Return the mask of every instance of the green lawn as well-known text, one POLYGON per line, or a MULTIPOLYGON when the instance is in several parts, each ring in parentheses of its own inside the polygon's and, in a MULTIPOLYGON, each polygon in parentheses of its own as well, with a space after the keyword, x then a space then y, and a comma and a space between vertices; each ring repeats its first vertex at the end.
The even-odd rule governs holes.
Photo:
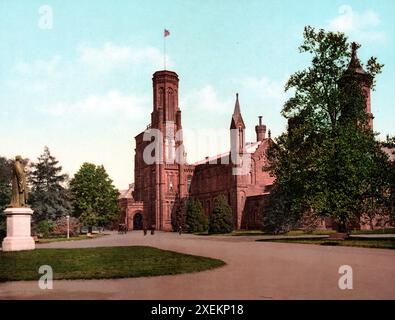
POLYGON ((302 244, 310 244, 330 246, 348 246, 357 247, 374 248, 395 249, 395 239, 393 238, 374 239, 360 238, 352 238, 344 240, 320 239, 277 239, 279 240, 262 239, 256 241, 269 242, 297 243, 302 244))
POLYGON ((395 234, 395 228, 383 228, 385 229, 369 230, 355 230, 350 233, 354 235, 363 234, 395 234))
MULTIPOLYGON (((207 232, 197 233, 195 234, 199 235, 218 236, 218 235, 225 236, 223 235, 232 236, 256 236, 273 235, 273 234, 265 232, 261 230, 236 230, 232 232, 227 234, 208 234, 207 232)), ((329 235, 337 232, 334 230, 315 230, 311 232, 306 232, 302 230, 292 230, 286 233, 277 234, 283 236, 292 236, 315 235, 329 235)), ((355 230, 351 232, 352 235, 365 234, 395 234, 395 228, 384 228, 386 229, 370 230, 355 230)))
MULTIPOLYGON (((272 235, 274 234, 263 232, 265 231, 259 230, 235 230, 230 233, 224 234, 208 234, 207 232, 197 233, 195 234, 199 235, 218 236, 218 235, 225 236, 223 235, 230 236, 257 236, 272 235)), ((337 232, 333 230, 315 230, 311 232, 308 233, 302 230, 292 230, 288 232, 280 234, 278 235, 285 236, 291 236, 312 235, 327 235, 337 232)))
POLYGON ((43 238, 39 238, 38 241, 40 243, 46 243, 62 241, 68 241, 83 240, 96 238, 101 237, 106 235, 108 234, 99 233, 101 234, 94 234, 90 237, 86 236, 88 235, 83 235, 75 236, 68 238, 66 236, 60 237, 43 238))
POLYGON ((144 246, 133 246, 129 247, 107 247, 72 249, 38 249, 30 251, 8 252, 0 252, 0 282, 19 280, 38 280, 41 276, 38 272, 40 265, 50 265, 53 269, 55 279, 92 279, 138 277, 149 276, 168 275, 202 271, 222 266, 226 264, 221 260, 172 252, 144 246))
POLYGON ((334 230, 315 230, 310 232, 306 232, 302 230, 292 230, 288 232, 281 235, 290 236, 294 236, 313 235, 329 235, 337 232, 334 230))

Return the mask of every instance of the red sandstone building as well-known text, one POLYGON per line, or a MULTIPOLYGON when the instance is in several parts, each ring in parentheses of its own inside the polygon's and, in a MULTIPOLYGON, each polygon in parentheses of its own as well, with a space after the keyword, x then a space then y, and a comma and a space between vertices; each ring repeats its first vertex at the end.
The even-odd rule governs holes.
MULTIPOLYGON (((119 202, 123 212, 123 218, 129 230, 154 227, 159 230, 172 231, 171 217, 180 200, 191 196, 200 200, 208 217, 213 207, 215 197, 221 194, 225 196, 233 212, 235 229, 257 229, 262 226, 261 217, 265 200, 275 179, 265 170, 266 158, 266 151, 271 141, 270 130, 266 136, 266 126, 262 124, 262 117, 259 117, 259 124, 255 127, 256 135, 256 142, 245 143, 245 126, 241 112, 239 99, 237 94, 233 113, 230 117, 230 132, 231 150, 240 156, 247 155, 250 160, 247 171, 242 174, 234 174, 234 169, 240 166, 233 161, 231 152, 208 158, 194 164, 186 164, 183 146, 182 135, 175 139, 175 133, 182 129, 181 111, 179 107, 178 90, 179 78, 175 72, 165 70, 155 72, 153 76, 153 110, 151 114, 151 122, 146 129, 135 137, 136 144, 135 155, 135 183, 131 185, 130 189, 122 192, 119 202), (162 134, 162 149, 155 156, 163 160, 163 164, 157 162, 149 164, 143 159, 144 151, 153 140, 145 141, 144 135, 159 129, 162 134), (179 154, 180 161, 172 163, 165 162, 176 149, 181 150, 179 154)), ((351 77, 358 79, 366 98, 366 111, 369 115, 371 129, 373 119, 370 102, 371 78, 363 69, 356 55, 355 46, 347 72, 341 81, 346 81, 351 77)))
POLYGON ((207 216, 213 207, 215 197, 221 194, 227 198, 233 212, 235 228, 239 229, 256 228, 260 226, 260 208, 274 180, 264 169, 266 159, 265 153, 271 138, 266 136, 266 126, 262 124, 261 117, 255 129, 257 138, 255 142, 245 144, 245 126, 241 112, 239 100, 237 95, 233 114, 231 115, 230 131, 237 132, 230 138, 231 144, 241 157, 245 154, 251 156, 251 166, 247 174, 241 175, 234 174, 233 169, 238 166, 231 158, 230 152, 206 159, 194 164, 185 163, 185 158, 177 163, 166 163, 169 151, 182 147, 182 136, 176 141, 173 134, 182 129, 181 112, 178 103, 178 88, 179 78, 175 72, 165 70, 153 73, 153 111, 151 115, 151 121, 146 130, 136 136, 135 163, 135 184, 129 189, 121 194, 120 203, 128 229, 141 229, 143 223, 149 228, 154 225, 157 230, 172 231, 171 217, 179 200, 191 196, 200 200, 207 216), (144 134, 153 129, 157 129, 163 133, 163 163, 147 164, 143 158, 144 150, 152 141, 144 141, 144 134))

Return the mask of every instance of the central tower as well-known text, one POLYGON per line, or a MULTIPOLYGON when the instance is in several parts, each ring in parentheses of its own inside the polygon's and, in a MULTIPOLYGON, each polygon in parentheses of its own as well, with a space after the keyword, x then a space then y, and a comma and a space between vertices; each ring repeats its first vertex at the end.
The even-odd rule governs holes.
POLYGON ((150 164, 145 163, 143 158, 144 148, 151 142, 143 141, 144 132, 140 133, 136 138, 135 181, 135 190, 134 195, 138 201, 143 201, 144 205, 144 217, 146 225, 161 230, 172 231, 171 218, 175 203, 185 193, 183 169, 185 158, 183 147, 182 135, 181 114, 178 103, 178 88, 179 80, 178 76, 175 72, 166 70, 154 72, 152 80, 153 86, 153 110, 151 114, 151 122, 145 132, 154 132, 153 129, 160 133, 157 139, 161 139, 161 143, 157 145, 160 149, 153 152, 160 152, 156 157, 160 160, 150 164))
POLYGON ((153 76, 153 109, 151 123, 152 127, 157 128, 160 126, 159 116, 162 110, 162 123, 164 124, 169 121, 177 122, 177 114, 181 113, 178 106, 178 88, 179 80, 178 76, 175 72, 171 71, 164 70, 155 72, 153 76))

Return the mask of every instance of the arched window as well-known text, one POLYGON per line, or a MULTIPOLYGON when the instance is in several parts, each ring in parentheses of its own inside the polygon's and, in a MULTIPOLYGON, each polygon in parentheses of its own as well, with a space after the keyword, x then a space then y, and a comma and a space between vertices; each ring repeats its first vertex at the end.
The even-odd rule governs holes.
POLYGON ((192 177, 190 174, 187 178, 187 191, 189 192, 191 191, 191 187, 192 177))
POLYGON ((159 87, 158 94, 158 106, 160 107, 164 107, 164 90, 162 86, 160 89, 159 87))
POLYGON ((239 127, 239 142, 238 140, 239 146, 239 152, 243 152, 244 148, 244 142, 243 129, 240 125, 239 127))
POLYGON ((168 188, 169 192, 173 192, 174 190, 173 182, 173 178, 171 173, 169 173, 168 176, 168 188))
POLYGON ((167 100, 168 104, 167 106, 167 110, 168 114, 167 119, 172 121, 176 120, 174 118, 174 93, 173 89, 169 88, 167 91, 167 96, 168 94, 167 100))

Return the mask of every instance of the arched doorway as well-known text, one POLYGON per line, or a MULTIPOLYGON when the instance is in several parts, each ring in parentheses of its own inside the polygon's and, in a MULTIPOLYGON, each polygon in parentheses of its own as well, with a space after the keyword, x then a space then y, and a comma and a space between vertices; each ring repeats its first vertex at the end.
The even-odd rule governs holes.
POLYGON ((141 213, 142 212, 137 212, 133 217, 133 230, 142 230, 143 228, 143 217, 141 213))

